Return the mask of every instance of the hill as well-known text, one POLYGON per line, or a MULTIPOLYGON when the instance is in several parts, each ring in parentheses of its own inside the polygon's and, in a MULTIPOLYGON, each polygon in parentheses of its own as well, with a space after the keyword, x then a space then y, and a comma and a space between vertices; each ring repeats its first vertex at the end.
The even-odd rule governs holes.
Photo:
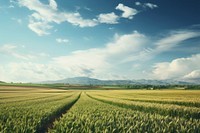
POLYGON ((180 85, 190 85, 193 83, 179 81, 169 80, 144 80, 146 79, 138 80, 102 80, 86 77, 75 77, 73 78, 68 78, 60 80, 50 81, 44 81, 39 83, 44 84, 53 84, 58 83, 69 84, 86 85, 135 85, 133 84, 138 85, 142 85, 146 84, 153 85, 175 85, 173 84, 180 85))

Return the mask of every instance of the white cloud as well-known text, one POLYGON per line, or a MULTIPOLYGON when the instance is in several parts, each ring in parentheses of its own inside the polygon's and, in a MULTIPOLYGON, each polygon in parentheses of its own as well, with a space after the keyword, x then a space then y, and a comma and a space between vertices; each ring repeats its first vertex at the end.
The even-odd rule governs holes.
MULTIPOLYGON (((55 23, 58 24, 65 22, 71 23, 72 25, 82 27, 93 27, 102 23, 107 24, 117 24, 119 19, 122 18, 133 19, 133 18, 138 12, 135 8, 131 8, 120 3, 115 9, 117 10, 121 10, 123 12, 121 16, 116 15, 114 12, 108 13, 102 13, 98 15, 94 18, 84 19, 78 11, 74 12, 60 11, 57 4, 55 0, 49 0, 49 4, 45 4, 43 3, 39 0, 18 0, 18 5, 21 7, 25 7, 29 9, 29 10, 33 12, 29 17, 29 22, 28 27, 34 32, 40 36, 46 35, 50 34, 50 30, 54 27, 51 25, 55 23)), ((91 9, 85 7, 86 11, 91 9)))
POLYGON ((63 22, 68 22, 74 25, 81 27, 92 27, 97 25, 98 23, 96 19, 83 19, 80 14, 76 12, 77 13, 62 12, 57 10, 57 5, 55 1, 56 0, 52 0, 48 1, 51 3, 48 5, 46 5, 42 3, 38 0, 28 0, 30 1, 24 0, 18 0, 19 5, 22 6, 26 7, 30 10, 34 11, 34 12, 30 17, 29 24, 29 28, 35 32, 39 35, 46 35, 50 33, 47 31, 53 27, 49 24, 51 23, 55 23, 59 24, 63 22))
POLYGON ((93 27, 97 25, 98 23, 99 22, 95 19, 83 19, 79 13, 73 13, 69 14, 65 13, 63 17, 65 17, 68 22, 73 24, 74 25, 81 27, 93 27))
POLYGON ((135 5, 140 6, 142 6, 144 8, 148 8, 153 9, 158 7, 156 4, 148 3, 135 2, 135 5))
POLYGON ((195 31, 185 30, 180 30, 176 31, 171 31, 170 34, 166 34, 165 36, 160 39, 155 40, 151 40, 149 39, 147 43, 140 52, 135 55, 137 56, 130 56, 126 58, 125 62, 136 61, 134 60, 140 59, 147 60, 152 58, 161 53, 169 51, 174 48, 177 47, 183 42, 189 39, 195 38, 200 36, 200 33, 195 31))
POLYGON ((64 39, 58 38, 55 40, 59 43, 68 43, 70 41, 68 39, 64 39))
POLYGON ((50 6, 53 10, 57 10, 57 4, 55 0, 49 0, 49 4, 50 6))
POLYGON ((0 66, 0 80, 2 80, 8 82, 36 82, 45 80, 49 79, 49 80, 53 79, 51 80, 61 79, 65 77, 66 76, 65 73, 62 72, 56 68, 56 67, 49 64, 41 64, 29 62, 16 62, 12 63, 6 64, 0 66))
POLYGON ((170 49, 174 47, 178 44, 182 42, 191 38, 194 38, 200 36, 200 33, 198 32, 186 30, 182 30, 178 31, 174 31, 172 32, 164 38, 159 40, 159 41, 156 42, 156 51, 160 52, 169 50, 170 49))
POLYGON ((17 52, 16 48, 17 50, 17 46, 15 45, 10 44, 6 44, 1 47, 0 48, 0 53, 3 54, 9 55, 19 59, 27 60, 35 58, 35 56, 28 54, 27 55, 21 54, 18 52, 17 52))
POLYGON ((137 14, 139 12, 137 10, 124 5, 120 3, 121 4, 117 4, 119 5, 115 8, 118 10, 119 10, 123 11, 122 16, 124 18, 133 19, 133 16, 137 14))
MULTIPOLYGON (((112 75, 121 72, 116 72, 116 68, 121 67, 122 70, 124 64, 131 63, 130 68, 134 67, 131 62, 139 61, 140 62, 150 59, 163 52, 169 51, 175 46, 179 44, 183 41, 192 38, 196 37, 197 34, 193 34, 189 30, 187 35, 185 29, 184 34, 181 31, 177 32, 171 32, 171 34, 166 36, 163 38, 157 40, 152 40, 148 37, 136 31, 130 34, 121 35, 115 34, 113 41, 108 43, 102 48, 91 48, 93 49, 75 51, 69 55, 65 56, 57 57, 53 58, 52 63, 56 66, 60 67, 62 70, 72 74, 74 76, 87 76, 89 75, 97 78, 102 77, 100 78, 106 77, 105 73, 112 75), (167 42, 169 41, 162 41, 171 39, 172 46, 165 48, 161 47, 162 43, 164 45, 166 44, 161 42, 167 42), (177 37, 179 39, 173 39, 177 37)), ((155 65, 159 68, 167 64, 160 63, 155 65)), ((154 75, 159 75, 155 68, 154 75)), ((165 74, 161 77, 167 77, 165 74)))
POLYGON ((142 5, 140 2, 135 2, 135 5, 139 6, 142 5))
POLYGON ((147 44, 143 47, 143 49, 134 56, 130 56, 126 58, 125 62, 136 61, 134 60, 141 59, 146 60, 150 59, 155 56, 161 53, 169 51, 173 48, 177 47, 179 44, 189 39, 194 38, 200 36, 200 33, 198 32, 187 30, 181 30, 177 31, 173 31, 166 35, 160 39, 154 40, 149 40, 147 44))
POLYGON ((29 61, 35 59, 37 59, 43 57, 47 57, 50 56, 44 53, 38 53, 36 54, 24 52, 22 51, 26 49, 25 48, 24 45, 21 45, 20 47, 16 45, 10 44, 5 44, 1 46, 0 49, 0 54, 6 55, 12 57, 16 58, 17 59, 25 61, 29 61))
POLYGON ((102 23, 113 24, 117 24, 118 22, 119 17, 113 12, 112 13, 102 14, 101 13, 98 17, 99 22, 102 23))
POLYGON ((175 59, 170 62, 166 62, 158 63, 154 66, 153 74, 153 78, 154 77, 158 79, 182 79, 192 77, 198 76, 198 72, 200 71, 195 71, 199 69, 200 69, 200 54, 197 54, 187 58, 181 58, 175 59))
POLYGON ((159 7, 158 6, 154 4, 150 3, 144 3, 144 6, 148 7, 152 9, 159 7))
POLYGON ((192 79, 193 80, 198 79, 199 81, 200 77, 200 68, 199 70, 195 70, 184 76, 185 79, 192 79))
POLYGON ((8 63, 1 62, 0 65, 0 80, 8 82, 29 82, 34 81, 32 82, 48 79, 59 79, 63 76, 61 71, 58 71, 55 66, 53 66, 50 64, 46 64, 32 63, 35 61, 40 61, 44 59, 46 60, 49 55, 45 53, 33 53, 35 54, 29 53, 27 53, 23 50, 26 50, 25 47, 11 44, 5 44, 0 47, 0 55, 5 55, 6 57, 6 59, 10 59, 13 61, 8 60, 4 60, 8 63))
POLYGON ((115 38, 114 42, 108 43, 106 48, 108 52, 108 53, 116 55, 120 54, 121 57, 121 54, 132 54, 137 51, 140 51, 145 45, 147 41, 147 37, 146 36, 142 34, 137 32, 137 31, 132 32, 134 33, 122 35, 121 36, 117 34, 115 34, 115 38))
MULTIPOLYGON (((142 63, 147 61, 152 58, 157 56, 161 53, 169 51, 175 47, 178 47, 183 41, 200 36, 198 32, 186 30, 180 30, 175 32, 171 32, 163 37, 158 37, 158 39, 152 39, 149 37, 136 31, 129 34, 120 35, 116 33, 114 37, 110 42, 106 43, 104 47, 98 48, 92 48, 85 50, 81 50, 75 51, 65 56, 60 56, 51 58, 43 52, 39 57, 49 57, 49 62, 45 64, 30 63, 29 61, 32 59, 39 58, 36 55, 27 53, 28 54, 21 53, 16 45, 7 45, 0 47, 0 54, 5 54, 14 57, 18 59, 23 59, 23 63, 17 63, 6 65, 1 65, 0 70, 0 80, 4 79, 16 81, 35 81, 51 79, 60 79, 68 77, 81 76, 88 76, 96 78, 100 78, 105 79, 109 77, 110 79, 118 77, 122 78, 125 74, 130 77, 134 77, 136 72, 146 70, 142 63), (49 69, 44 70, 46 66, 49 69), (29 76, 26 80, 25 76, 29 76), (18 73, 22 73, 21 75, 18 73)), ((163 62, 155 64, 155 65, 151 74, 152 78, 161 79, 189 79, 189 77, 198 77, 197 73, 200 68, 200 53, 187 58, 181 58, 175 59, 170 62, 163 62)), ((143 79, 150 75, 146 74, 151 70, 151 64, 148 64, 149 70, 145 71, 143 79)), ((60 38, 60 42, 62 42, 63 38, 60 38)))
POLYGON ((76 76, 80 76, 87 75, 86 72, 89 72, 89 74, 94 76, 100 77, 105 76, 105 73, 112 71, 112 68, 116 66, 121 64, 123 60, 124 60, 129 56, 133 56, 137 53, 143 49, 143 47, 146 43, 147 38, 143 35, 137 32, 133 32, 133 33, 125 35, 115 35, 115 37, 113 41, 109 43, 103 48, 94 48, 86 50, 82 50, 73 52, 71 55, 65 56, 57 57, 53 59, 54 61, 52 62, 66 71, 70 72, 76 75, 76 76))
POLYGON ((48 22, 42 21, 35 21, 34 19, 30 18, 28 26, 32 31, 36 33, 40 36, 47 35, 48 35, 51 33, 47 30, 49 30, 53 27, 49 25, 48 22))

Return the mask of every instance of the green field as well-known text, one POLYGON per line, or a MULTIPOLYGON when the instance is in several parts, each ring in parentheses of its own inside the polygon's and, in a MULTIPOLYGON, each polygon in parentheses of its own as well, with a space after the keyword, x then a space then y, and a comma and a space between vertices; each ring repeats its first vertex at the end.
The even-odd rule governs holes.
POLYGON ((98 132, 109 133, 130 133, 135 132, 141 133, 145 132, 152 133, 158 132, 175 133, 200 133, 200 90, 70 90, 56 89, 38 86, 22 86, 18 87, 14 86, 0 86, 0 133, 29 133, 34 132, 41 133, 45 132, 56 133, 71 133, 69 132, 82 133, 98 132))

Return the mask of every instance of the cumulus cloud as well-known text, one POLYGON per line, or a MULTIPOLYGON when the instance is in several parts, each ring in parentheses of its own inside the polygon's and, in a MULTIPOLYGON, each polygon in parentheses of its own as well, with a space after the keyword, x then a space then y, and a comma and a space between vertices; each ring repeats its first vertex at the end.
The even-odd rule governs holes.
POLYGON ((46 35, 50 34, 50 30, 53 28, 52 24, 54 23, 59 24, 65 22, 71 23, 73 25, 81 27, 93 27, 102 23, 107 24, 117 24, 119 19, 122 18, 133 19, 133 18, 138 12, 136 9, 126 6, 120 3, 115 9, 123 12, 121 16, 115 15, 117 14, 113 12, 109 13, 102 13, 98 15, 94 18, 84 19, 78 11, 74 12, 60 11, 57 4, 55 0, 49 0, 49 4, 45 4, 43 3, 39 0, 17 0, 20 7, 25 7, 29 9, 29 10, 33 12, 29 17, 29 22, 28 27, 34 32, 40 36, 46 35))
POLYGON ((157 63, 154 67, 153 73, 153 77, 157 78, 158 79, 178 79, 191 78, 198 77, 199 71, 197 71, 200 67, 200 54, 197 54, 187 58, 179 58, 175 59, 170 62, 165 62, 157 63))
MULTIPOLYGON (((17 51, 17 46, 13 45, 7 45, 0 48, 0 54, 4 54, 13 56, 16 58, 24 58, 23 64, 19 63, 15 63, 13 68, 11 66, 6 66, 2 65, 0 68, 1 78, 6 78, 9 74, 8 80, 13 75, 12 80, 13 79, 23 79, 25 76, 18 74, 12 74, 18 72, 10 70, 17 68, 22 73, 28 73, 30 78, 28 80, 32 81, 31 76, 34 81, 38 80, 55 79, 78 76, 90 76, 90 77, 106 79, 108 76, 110 79, 114 79, 117 77, 122 77, 127 74, 129 77, 134 76, 134 71, 128 69, 138 69, 143 66, 142 62, 146 62, 150 59, 155 57, 164 52, 169 51, 175 47, 178 47, 183 41, 200 36, 198 32, 186 30, 180 30, 175 32, 170 32, 170 34, 165 34, 165 36, 159 37, 156 40, 143 34, 136 31, 129 34, 122 34, 124 35, 115 34, 112 40, 104 45, 104 47, 98 48, 92 48, 85 50, 78 50, 64 56, 59 56, 50 58, 49 62, 42 66, 42 64, 31 64, 28 62, 30 59, 28 55, 33 55, 31 54, 22 54, 17 51), (51 67, 44 73, 40 72, 48 66, 51 67), (111 78, 111 75, 121 75, 119 76, 115 76, 111 78), (6 68, 9 68, 9 72, 6 68), (32 70, 36 68, 38 70, 32 70), (49 72, 52 75, 48 75, 49 72), (35 79, 37 75, 38 79, 35 79)), ((151 73, 151 77, 157 79, 189 79, 189 77, 198 77, 197 73, 200 67, 200 54, 197 54, 187 58, 181 58, 175 59, 170 62, 164 62, 156 63, 151 72, 151 65, 153 64, 148 64, 149 70, 151 73)), ((144 79, 148 76, 147 71, 145 71, 144 79)), ((144 69, 139 70, 142 72, 144 69)), ((59 40, 62 42, 63 39, 59 40)))
MULTIPOLYGON (((77 75, 75 76, 82 75, 80 76, 88 75, 84 72, 89 72, 89 75, 94 75, 98 77, 103 77, 102 74, 108 73, 112 71, 116 66, 119 67, 124 64, 137 61, 141 62, 142 61, 148 60, 163 52, 169 51, 176 46, 182 42, 188 39, 193 38, 197 36, 197 32, 187 31, 172 32, 161 39, 156 40, 152 40, 147 36, 136 31, 133 32, 129 34, 120 35, 115 34, 113 41, 108 43, 102 48, 91 48, 93 49, 75 51, 67 56, 56 57, 52 60, 58 66, 64 69, 70 73, 77 75)), ((160 75, 161 72, 159 71, 161 68, 166 69, 166 63, 155 64, 154 71, 154 75, 160 75)), ((168 73, 160 78, 164 79, 168 73)))
POLYGON ((47 30, 49 30, 53 27, 47 23, 49 22, 43 21, 39 21, 35 20, 35 19, 32 15, 29 20, 29 22, 28 26, 32 31, 36 33, 40 36, 47 35, 48 35, 51 33, 47 30))
POLYGON ((89 72, 90 75, 102 76, 102 73, 104 73, 108 71, 111 71, 113 67, 114 67, 121 64, 123 60, 124 60, 129 56, 136 56, 136 52, 137 53, 142 50, 147 40, 146 36, 137 32, 132 32, 134 33, 123 35, 118 35, 116 34, 113 41, 109 43, 106 44, 104 48, 94 48, 86 50, 81 50, 73 52, 71 55, 58 57, 54 58, 53 61, 58 66, 77 75, 86 75, 85 71, 86 72, 89 72))
POLYGON ((115 8, 118 10, 119 10, 123 11, 122 16, 124 18, 133 19, 133 16, 137 14, 138 12, 136 9, 132 8, 131 8, 120 3, 121 4, 117 4, 119 5, 115 8))
POLYGON ((200 79, 200 68, 199 70, 195 70, 184 76, 185 79, 198 80, 200 79))
POLYGON ((74 25, 81 27, 92 27, 97 25, 99 23, 95 20, 97 19, 83 19, 79 13, 77 11, 76 13, 62 12, 57 10, 57 4, 55 0, 50 0, 48 5, 42 3, 38 0, 28 0, 30 1, 24 0, 18 0, 19 5, 22 6, 26 7, 30 10, 35 12, 30 16, 29 24, 29 28, 35 32, 39 35, 46 35, 50 33, 46 31, 50 29, 53 27, 49 24, 51 23, 55 23, 59 24, 63 22, 68 22, 74 25), (45 26, 46 24, 48 26, 45 26), (44 25, 45 27, 43 28, 44 25))
MULTIPOLYGON (((194 56, 186 58, 182 58, 174 59, 174 60, 170 62, 166 62, 156 63, 153 69, 153 74, 156 79, 176 79, 183 80, 186 74, 187 75, 198 68, 199 70, 200 64, 198 63, 200 59, 200 55, 198 54, 196 55, 192 55, 194 56)), ((159 41, 155 41, 155 47, 149 52, 149 56, 155 56, 161 53, 169 51, 175 47, 176 47, 186 40, 194 38, 200 36, 200 33, 195 31, 185 30, 180 30, 176 31, 173 31, 163 38, 158 40, 159 41)))
POLYGON ((101 23, 113 24, 117 24, 118 22, 119 17, 113 12, 112 13, 100 14, 98 17, 98 21, 101 23))
POLYGON ((70 41, 68 39, 64 39, 58 38, 55 40, 59 43, 68 43, 70 41))
MULTIPOLYGON (((50 29, 52 29, 53 28, 52 23, 61 24, 59 23, 67 22, 72 24, 73 25, 81 27, 93 27, 101 23, 110 24, 117 24, 120 17, 113 12, 109 13, 104 13, 97 15, 97 18, 89 19, 85 19, 81 16, 79 12, 67 12, 59 11, 58 8, 57 4, 55 0, 49 0, 49 4, 46 4, 42 3, 38 0, 28 0, 30 1, 24 0, 18 0, 18 4, 21 6, 26 7, 33 12, 29 17, 29 22, 28 27, 34 32, 41 36, 50 34, 50 29)), ((122 16, 124 18, 132 19, 134 15, 135 15, 139 12, 137 10, 129 7, 122 4, 119 4, 115 9, 123 11, 122 16)))
POLYGON ((49 0, 49 4, 50 6, 53 10, 57 10, 57 4, 55 0, 49 0))

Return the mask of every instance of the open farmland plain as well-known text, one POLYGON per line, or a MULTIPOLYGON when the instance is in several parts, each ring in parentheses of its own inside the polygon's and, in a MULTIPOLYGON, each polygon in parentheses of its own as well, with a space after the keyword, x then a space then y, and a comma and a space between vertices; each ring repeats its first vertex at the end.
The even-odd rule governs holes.
POLYGON ((0 86, 0 133, 25 133, 34 132, 41 133, 45 132, 56 133, 68 133, 73 132, 78 133, 103 132, 107 133, 146 132, 150 133, 161 132, 181 133, 185 132, 198 133, 200 132, 200 90, 80 90, 72 90, 74 91, 32 87, 28 87, 0 86))

